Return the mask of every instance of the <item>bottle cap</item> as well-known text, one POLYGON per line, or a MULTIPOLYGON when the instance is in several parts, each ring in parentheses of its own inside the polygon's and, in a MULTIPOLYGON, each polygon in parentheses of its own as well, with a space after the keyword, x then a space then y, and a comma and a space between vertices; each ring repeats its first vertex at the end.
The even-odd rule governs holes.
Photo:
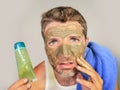
POLYGON ((25 46, 24 42, 16 42, 14 45, 14 49, 18 49, 26 47, 25 46))

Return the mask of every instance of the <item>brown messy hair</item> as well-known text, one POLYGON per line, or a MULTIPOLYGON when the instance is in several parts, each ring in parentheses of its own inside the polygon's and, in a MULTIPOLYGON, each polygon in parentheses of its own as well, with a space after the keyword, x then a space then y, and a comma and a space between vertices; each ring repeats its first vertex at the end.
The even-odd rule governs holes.
POLYGON ((44 13, 43 13, 41 21, 41 26, 42 30, 41 30, 43 38, 44 38, 44 30, 48 24, 54 21, 60 22, 64 23, 68 21, 76 21, 81 24, 81 25, 83 28, 83 33, 86 39, 87 35, 87 24, 84 18, 81 14, 80 12, 79 12, 75 9, 71 7, 65 6, 59 6, 61 7, 57 7, 50 10, 44 13))

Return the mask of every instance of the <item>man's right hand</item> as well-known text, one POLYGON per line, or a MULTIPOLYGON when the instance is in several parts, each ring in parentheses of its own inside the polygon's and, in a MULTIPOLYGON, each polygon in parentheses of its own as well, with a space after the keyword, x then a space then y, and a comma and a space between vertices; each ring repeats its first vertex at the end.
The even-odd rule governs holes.
POLYGON ((21 79, 17 81, 8 88, 8 90, 29 90, 31 87, 30 81, 26 78, 22 79, 21 79))

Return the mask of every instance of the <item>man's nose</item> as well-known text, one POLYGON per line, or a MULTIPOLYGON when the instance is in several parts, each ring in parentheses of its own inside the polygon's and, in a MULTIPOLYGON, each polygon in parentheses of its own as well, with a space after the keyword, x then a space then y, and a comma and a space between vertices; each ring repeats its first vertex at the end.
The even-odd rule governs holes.
POLYGON ((70 57, 70 52, 71 54, 70 49, 68 45, 62 45, 61 50, 62 55, 66 58, 69 57, 70 57))

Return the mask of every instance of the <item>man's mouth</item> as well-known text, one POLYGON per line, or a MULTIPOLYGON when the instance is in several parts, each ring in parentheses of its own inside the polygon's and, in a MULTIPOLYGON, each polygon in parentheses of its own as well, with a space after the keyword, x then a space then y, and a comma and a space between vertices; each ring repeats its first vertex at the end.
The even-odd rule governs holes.
POLYGON ((58 64, 59 69, 72 69, 77 65, 73 62, 63 62, 58 64))

